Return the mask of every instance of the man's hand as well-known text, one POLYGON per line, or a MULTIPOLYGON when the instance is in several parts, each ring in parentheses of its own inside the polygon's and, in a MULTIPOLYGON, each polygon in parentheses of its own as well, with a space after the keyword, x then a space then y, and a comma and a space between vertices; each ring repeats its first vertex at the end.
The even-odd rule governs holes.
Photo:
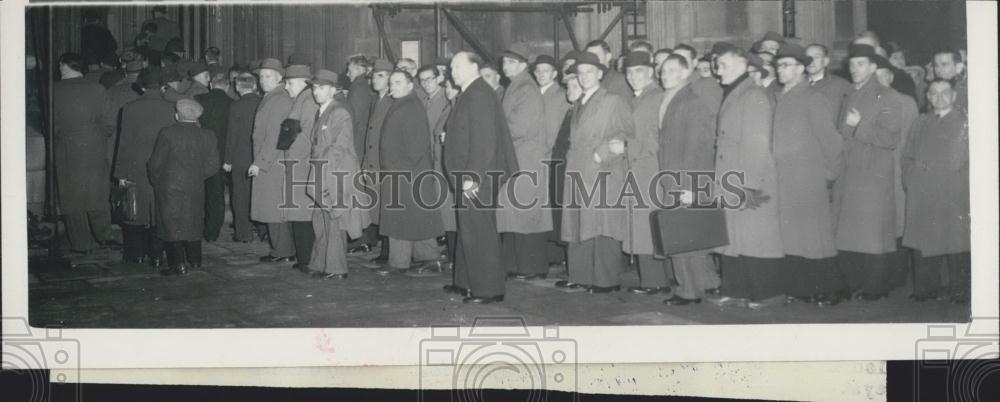
POLYGON ((682 192, 680 195, 679 199, 681 203, 685 206, 688 206, 692 204, 693 200, 693 194, 691 191, 687 190, 682 190, 682 192))
POLYGON ((470 200, 478 196, 478 190, 479 188, 477 184, 471 180, 464 180, 462 187, 463 191, 463 195, 470 200))
POLYGON ((855 108, 850 108, 846 116, 845 121, 846 124, 851 127, 856 127, 859 123, 861 119, 861 115, 859 111, 855 108))
POLYGON ((117 179, 118 185, 123 187, 127 184, 132 182, 124 178, 119 178, 117 179))
POLYGON ((744 188, 747 199, 744 208, 749 209, 756 209, 771 198, 769 195, 764 194, 762 190, 746 188, 744 188))
POLYGON ((232 165, 227 163, 225 163, 221 166, 224 171, 228 173, 232 171, 232 165))
POLYGON ((251 177, 255 177, 259 174, 260 168, 256 165, 251 165, 248 170, 247 176, 251 177))
POLYGON ((609 149, 611 153, 616 154, 623 154, 625 151, 625 144, 622 140, 618 139, 614 139, 609 142, 609 149))
POLYGON ((446 132, 441 132, 439 135, 439 141, 440 143, 444 143, 445 142, 446 132))
POLYGON ((593 158, 594 162, 600 164, 602 161, 603 160, 598 152, 596 152, 593 154, 593 158))

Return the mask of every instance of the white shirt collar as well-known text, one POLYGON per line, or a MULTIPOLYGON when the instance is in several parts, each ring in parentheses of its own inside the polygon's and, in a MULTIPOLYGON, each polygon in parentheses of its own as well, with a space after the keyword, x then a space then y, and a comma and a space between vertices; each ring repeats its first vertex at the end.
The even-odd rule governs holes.
POLYGON ((548 84, 544 86, 540 87, 540 91, 543 95, 546 91, 546 90, 554 85, 555 81, 553 81, 548 84))
POLYGON ((589 90, 585 91, 581 99, 581 103, 584 104, 588 102, 590 97, 601 87, 598 85, 589 90))

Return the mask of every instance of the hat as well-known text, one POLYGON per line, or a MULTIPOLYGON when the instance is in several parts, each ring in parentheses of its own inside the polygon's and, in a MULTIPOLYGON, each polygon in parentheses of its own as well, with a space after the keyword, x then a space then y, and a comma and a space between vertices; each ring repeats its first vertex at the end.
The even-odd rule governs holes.
POLYGON ((284 69, 281 62, 279 60, 272 58, 267 58, 262 60, 261 59, 259 66, 254 70, 257 71, 264 69, 270 69, 278 72, 284 75, 284 69))
POLYGON ((548 64, 554 67, 554 68, 558 68, 558 64, 554 57, 544 54, 536 57, 534 64, 536 66, 540 64, 548 64))
POLYGON ((888 59, 880 55, 876 55, 872 60, 877 66, 877 69, 886 69, 895 70, 894 66, 890 63, 888 59))
POLYGON ((784 44, 786 39, 776 32, 772 31, 768 31, 761 40, 760 42, 767 41, 774 41, 779 43, 780 44, 784 44))
POLYGON ((142 88, 147 89, 160 88, 163 84, 163 71, 157 67, 149 67, 141 71, 137 79, 137 82, 142 88))
POLYGON ((164 51, 173 53, 180 52, 185 52, 183 45, 180 39, 175 37, 171 39, 166 43, 164 51))
POLYGON ((870 61, 875 61, 877 54, 874 47, 864 44, 850 44, 848 47, 848 58, 863 57, 867 57, 870 61))
POLYGON ((737 54, 742 57, 746 57, 746 52, 742 49, 730 43, 726 42, 717 42, 713 44, 711 52, 712 54, 719 55, 732 52, 737 54))
POLYGON ((628 68, 638 66, 653 66, 653 61, 651 56, 648 52, 641 50, 635 50, 630 52, 626 55, 623 63, 625 68, 628 68))
POLYGON ((313 77, 310 66, 304 65, 290 65, 285 68, 284 78, 288 79, 295 78, 304 78, 308 79, 313 77))
POLYGON ((175 65, 173 66, 164 67, 162 73, 162 82, 166 83, 173 82, 180 82, 183 78, 177 69, 175 65))
POLYGON ((115 67, 118 67, 120 62, 119 56, 117 54, 112 52, 108 52, 100 57, 100 62, 103 64, 115 67))
POLYGON ((749 66, 753 66, 762 74, 762 78, 766 78, 769 74, 768 70, 764 69, 764 60, 760 56, 755 53, 750 53, 747 58, 749 66))
POLYGON ((530 62, 529 58, 530 52, 528 48, 525 45, 518 43, 512 45, 506 50, 501 53, 501 57, 509 57, 517 59, 525 63, 530 62))
POLYGON ((435 59, 434 64, 434 65, 438 65, 449 66, 450 64, 450 58, 442 56, 435 59))
POLYGON ((597 56, 589 52, 581 52, 578 56, 574 65, 573 64, 572 72, 577 73, 580 66, 589 64, 598 67, 602 72, 606 71, 607 67, 603 65, 600 61, 597 56))
POLYGON ((128 72, 134 72, 139 71, 143 69, 143 64, 142 60, 132 60, 134 61, 130 61, 125 64, 125 71, 128 72))
POLYGON ((808 65, 812 62, 812 58, 806 55, 805 49, 800 45, 792 43, 784 43, 779 49, 775 58, 777 60, 784 58, 793 58, 804 65, 808 65))
POLYGON ((307 81, 310 84, 314 86, 325 85, 329 85, 340 89, 339 75, 336 73, 325 69, 321 69, 316 72, 315 76, 307 81))
POLYGON ((373 62, 373 67, 372 72, 380 71, 387 71, 391 72, 395 69, 393 65, 384 59, 376 59, 374 63, 373 62))
POLYGON ((754 53, 762 51, 761 50, 763 41, 756 41, 751 44, 751 45, 749 49, 750 52, 754 52, 754 53))
POLYGON ((183 98, 176 101, 175 110, 181 119, 191 121, 196 120, 203 114, 203 107, 195 100, 188 98, 183 98))
POLYGON ((296 65, 300 65, 311 66, 311 61, 307 55, 302 53, 294 53, 288 57, 288 66, 296 65))
POLYGON ((561 63, 565 64, 564 63, 569 60, 573 60, 575 61, 579 58, 580 54, 581 53, 575 50, 571 50, 564 55, 561 60, 561 63))
POLYGON ((203 63, 191 63, 188 68, 188 74, 191 78, 203 72, 210 71, 207 65, 203 63))

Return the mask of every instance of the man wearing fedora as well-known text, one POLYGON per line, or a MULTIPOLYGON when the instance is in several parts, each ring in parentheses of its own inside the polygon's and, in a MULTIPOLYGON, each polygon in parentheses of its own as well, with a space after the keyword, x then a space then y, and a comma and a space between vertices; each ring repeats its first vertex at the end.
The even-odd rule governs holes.
POLYGON ((771 148, 772 140, 772 100, 766 89, 755 84, 748 76, 749 53, 727 42, 716 46, 718 73, 724 89, 724 97, 719 112, 717 129, 716 180, 728 180, 742 191, 724 192, 719 198, 725 207, 725 223, 730 243, 715 250, 721 254, 722 284, 722 297, 709 299, 718 305, 735 304, 753 308, 760 308, 784 302, 780 284, 783 252, 779 228, 776 168, 771 148))
POLYGON ((633 89, 634 95, 629 101, 635 126, 635 139, 626 144, 626 155, 630 172, 638 185, 635 189, 639 199, 627 199, 629 218, 629 232, 627 240, 623 242, 623 252, 638 257, 640 286, 628 289, 635 294, 650 295, 668 291, 674 275, 669 261, 654 259, 650 220, 652 194, 649 193, 659 169, 658 151, 659 143, 659 110, 665 93, 655 80, 655 64, 649 52, 636 50, 628 53, 624 61, 627 81, 633 89))
POLYGON ((187 71, 191 81, 187 88, 183 93, 189 97, 193 98, 196 96, 208 93, 211 80, 212 77, 208 65, 199 62, 197 63, 191 63, 187 71))
POLYGON ((600 200, 613 200, 625 183, 627 171, 625 156, 626 142, 634 139, 634 123, 629 105, 623 97, 613 93, 601 84, 606 67, 596 55, 588 52, 580 55, 573 67, 583 91, 574 106, 570 132, 570 148, 566 155, 566 175, 563 195, 562 240, 568 243, 567 253, 568 279, 554 283, 557 288, 586 288, 592 293, 606 293, 619 290, 621 282, 620 274, 624 271, 626 263, 622 250, 622 242, 628 238, 627 215, 624 208, 609 208, 600 200), (595 194, 589 201, 584 194, 595 194))
POLYGON ((308 272, 307 266, 315 239, 312 225, 313 201, 306 193, 310 171, 309 162, 312 145, 312 130, 318 109, 318 105, 307 82, 312 76, 310 67, 303 58, 296 55, 285 69, 284 86, 290 97, 294 99, 292 107, 285 121, 283 129, 294 138, 283 152, 282 160, 290 174, 286 175, 284 203, 280 207, 291 228, 292 236, 296 252, 296 263, 294 267, 304 272, 308 272))
POLYGON ((841 168, 842 139, 836 129, 826 97, 807 82, 804 68, 813 61, 798 44, 783 44, 776 55, 777 77, 782 89, 777 93, 773 126, 773 150, 778 176, 778 209, 787 283, 785 290, 790 299, 821 304, 837 304, 838 278, 835 257, 837 252, 834 240, 834 223, 830 203, 830 185, 837 177, 841 168))
POLYGON ((894 179, 894 150, 898 145, 901 135, 900 104, 889 89, 878 82, 875 77, 877 53, 873 47, 865 44, 853 44, 848 47, 850 74, 854 84, 846 95, 837 127, 844 139, 844 171, 835 186, 836 242, 840 267, 847 280, 848 289, 863 300, 876 300, 886 296, 890 289, 889 257, 896 249, 896 225, 894 179))
MULTIPOLYGON (((381 178, 379 174, 380 166, 380 150, 382 126, 389 109, 393 103, 393 99, 389 94, 389 77, 394 68, 387 60, 379 59, 375 61, 371 75, 372 87, 376 94, 367 123, 363 155, 358 155, 361 159, 361 169, 364 175, 364 179, 372 192, 377 195, 381 178)), ((374 226, 366 230, 364 243, 348 251, 356 252, 369 250, 369 246, 378 242, 379 235, 377 226, 380 220, 378 206, 374 205, 370 210, 370 221, 374 226)), ((389 243, 387 238, 382 237, 379 257, 375 261, 379 263, 388 263, 389 251, 389 243)))
POLYGON ((546 136, 544 121, 544 105, 541 92, 528 71, 529 51, 525 45, 515 44, 501 54, 503 72, 510 82, 506 89, 501 102, 511 138, 514 145, 521 173, 501 187, 497 212, 497 230, 501 233, 502 263, 510 275, 520 279, 544 278, 548 272, 547 249, 547 234, 552 228, 552 215, 544 208, 548 203, 548 173, 543 164, 550 156, 551 147, 546 136))
MULTIPOLYGON (((557 177, 562 171, 562 167, 555 164, 555 145, 559 136, 560 129, 572 104, 567 101, 566 91, 560 84, 560 77, 559 64, 554 57, 547 55, 539 55, 535 60, 532 71, 541 93, 544 111, 545 138, 547 146, 550 150, 547 159, 553 161, 549 166, 548 170, 549 180, 548 199, 553 206, 560 204, 561 200, 557 199, 558 192, 555 188, 563 183, 557 177)), ((548 233, 548 258, 550 263, 565 264, 565 247, 560 244, 558 230, 553 230, 548 233)), ((557 229, 560 224, 558 209, 553 209, 552 214, 553 229, 557 229)))
POLYGON ((271 248, 269 254, 261 257, 260 262, 295 262, 296 252, 289 223, 279 207, 284 199, 284 189, 285 176, 284 165, 280 162, 284 152, 277 147, 283 121, 288 117, 294 101, 280 84, 284 74, 284 67, 279 60, 272 58, 263 59, 257 69, 261 88, 265 94, 258 107, 254 119, 252 139, 253 145, 253 161, 246 174, 253 178, 251 190, 251 220, 267 224, 271 248))
POLYGON ((348 277, 348 266, 346 256, 346 236, 357 238, 361 236, 363 227, 367 226, 368 214, 351 204, 351 198, 358 193, 351 179, 360 171, 353 141, 353 123, 348 105, 337 100, 336 93, 340 91, 338 74, 321 68, 309 82, 312 86, 312 95, 317 107, 318 116, 312 126, 310 137, 312 141, 310 174, 309 179, 318 183, 306 188, 307 194, 320 208, 312 210, 312 227, 315 233, 315 240, 307 266, 314 279, 327 280, 331 279, 340 280, 348 277))
MULTIPOLYGON (((229 81, 225 74, 217 74, 209 84, 210 88, 208 93, 197 95, 193 98, 203 106, 204 111, 199 120, 202 127, 211 130, 216 136, 221 160, 226 160, 225 150, 226 138, 228 132, 229 110, 232 100, 227 94, 229 86, 229 81)), ((217 240, 225 220, 225 198, 226 176, 220 165, 219 171, 205 182, 206 219, 205 224, 205 239, 210 242, 217 240)))

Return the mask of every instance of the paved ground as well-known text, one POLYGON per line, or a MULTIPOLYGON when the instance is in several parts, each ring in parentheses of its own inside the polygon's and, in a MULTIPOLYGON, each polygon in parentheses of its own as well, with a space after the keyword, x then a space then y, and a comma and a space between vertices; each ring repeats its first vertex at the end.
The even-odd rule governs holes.
MULTIPOLYGON (((476 316, 522 316, 529 325, 627 325, 782 323, 915 322, 967 322, 968 307, 939 302, 916 303, 908 300, 909 289, 897 289, 889 298, 874 302, 851 302, 824 308, 802 304, 781 305, 757 311, 736 307, 718 307, 709 303, 682 307, 664 307, 661 296, 638 296, 623 291, 599 296, 554 288, 552 284, 564 274, 555 269, 547 280, 530 281, 508 280, 506 302, 482 306, 462 304, 460 297, 443 293, 440 287, 450 282, 450 274, 418 279, 402 275, 379 276, 363 265, 372 255, 351 257, 350 277, 345 281, 315 281, 291 268, 291 264, 262 264, 256 259, 267 252, 266 244, 257 242, 247 244, 223 241, 204 245, 204 266, 182 277, 162 277, 147 265, 121 263, 120 252, 109 251, 74 259, 74 268, 58 269, 40 264, 30 265, 30 322, 37 327, 52 325, 89 328, 160 328, 251 327, 382 327, 427 326, 434 324, 470 324, 476 316)), ((624 275, 625 287, 639 282, 634 268, 624 275)))

